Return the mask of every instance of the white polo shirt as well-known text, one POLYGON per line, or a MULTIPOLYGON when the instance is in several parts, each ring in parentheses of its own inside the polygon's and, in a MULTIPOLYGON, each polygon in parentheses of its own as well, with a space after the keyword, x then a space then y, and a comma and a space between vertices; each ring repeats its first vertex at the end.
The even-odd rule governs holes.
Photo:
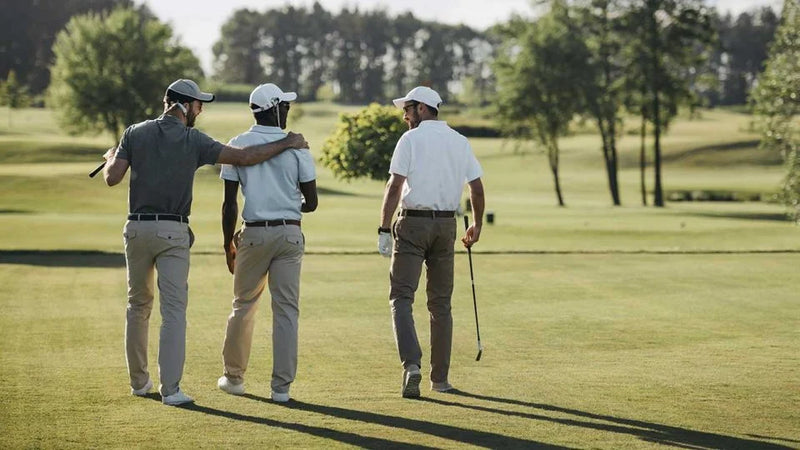
MULTIPOLYGON (((252 166, 235 166, 223 164, 220 176, 224 180, 235 181, 241 183, 244 200, 244 207, 242 211, 242 217, 246 222, 282 219, 300 220, 302 199, 298 184, 315 180, 315 170, 313 158, 308 148, 300 150, 288 150, 262 163, 252 166)), ((255 124, 250 130, 231 139, 229 146, 244 147, 272 142, 283 138, 287 135, 278 127, 264 126, 255 124)))
POLYGON ((482 174, 482 169, 473 153, 467 138, 450 128, 445 121, 424 120, 419 126, 404 133, 397 144, 392 157, 389 173, 406 177, 402 192, 401 205, 403 209, 457 210, 460 202, 464 184, 479 178, 482 174))

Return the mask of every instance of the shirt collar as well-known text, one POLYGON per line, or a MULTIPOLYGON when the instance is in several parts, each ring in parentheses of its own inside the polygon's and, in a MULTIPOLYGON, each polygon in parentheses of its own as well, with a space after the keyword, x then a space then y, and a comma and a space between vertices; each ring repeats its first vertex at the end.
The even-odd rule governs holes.
POLYGON ((284 131, 280 128, 276 126, 267 126, 255 124, 251 126, 249 131, 258 133, 267 134, 284 134, 284 131))
POLYGON ((424 127, 432 126, 430 127, 439 126, 446 126, 448 122, 441 120, 424 120, 419 123, 418 127, 426 126, 424 127))

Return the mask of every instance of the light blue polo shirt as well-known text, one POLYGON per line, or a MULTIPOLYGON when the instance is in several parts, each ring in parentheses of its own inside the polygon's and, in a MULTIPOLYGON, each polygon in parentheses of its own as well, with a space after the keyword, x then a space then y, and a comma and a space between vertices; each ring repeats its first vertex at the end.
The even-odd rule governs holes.
MULTIPOLYGON (((241 184, 244 198, 244 207, 242 211, 242 217, 246 222, 282 219, 300 220, 302 199, 298 184, 315 180, 315 170, 313 157, 308 149, 292 150, 284 152, 262 163, 252 166, 235 166, 223 164, 220 176, 223 180, 236 181, 241 184)), ((230 141, 229 146, 244 147, 273 142, 285 138, 287 134, 278 127, 264 126, 255 124, 248 131, 237 136, 230 141)))

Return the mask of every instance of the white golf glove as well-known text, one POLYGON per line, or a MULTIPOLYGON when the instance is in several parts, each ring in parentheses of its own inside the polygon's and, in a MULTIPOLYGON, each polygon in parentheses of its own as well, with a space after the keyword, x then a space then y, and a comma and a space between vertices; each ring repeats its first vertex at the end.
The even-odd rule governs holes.
POLYGON ((390 257, 392 253, 393 243, 393 239, 390 232, 386 232, 380 231, 379 233, 378 246, 378 250, 381 255, 385 257, 390 257))

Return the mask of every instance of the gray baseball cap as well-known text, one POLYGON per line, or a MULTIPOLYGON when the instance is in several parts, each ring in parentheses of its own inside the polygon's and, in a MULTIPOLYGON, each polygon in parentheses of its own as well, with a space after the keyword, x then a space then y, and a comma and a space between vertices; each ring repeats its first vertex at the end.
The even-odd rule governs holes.
POLYGON ((215 95, 211 93, 202 92, 197 84, 193 81, 189 79, 178 79, 168 86, 167 91, 173 91, 179 94, 204 102, 213 102, 215 98, 215 95))

